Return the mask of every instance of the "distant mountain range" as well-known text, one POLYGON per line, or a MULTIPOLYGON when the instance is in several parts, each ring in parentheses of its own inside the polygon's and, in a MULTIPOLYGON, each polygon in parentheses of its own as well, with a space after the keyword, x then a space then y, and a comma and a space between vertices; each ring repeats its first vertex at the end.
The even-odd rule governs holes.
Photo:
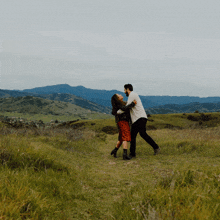
MULTIPOLYGON (((59 84, 61 85, 56 85, 36 88, 32 89, 27 89, 20 91, 23 92, 41 94, 63 93, 72 94, 81 97, 85 99, 96 103, 107 107, 111 107, 111 98, 115 93, 122 94, 125 98, 125 94, 123 92, 115 90, 99 90, 86 88, 82 86, 79 86, 73 87, 67 84, 59 84)), ((191 103, 195 102, 202 103, 216 103, 220 102, 220 97, 209 97, 205 98, 186 96, 142 96, 140 95, 143 105, 145 109, 158 106, 169 104, 178 104, 178 105, 191 103)))
POLYGON ((146 109, 146 112, 149 114, 163 114, 182 113, 192 113, 197 111, 200 112, 220 112, 220 102, 218 103, 203 103, 193 102, 195 103, 183 104, 184 105, 169 104, 156 107, 154 107, 146 109))
MULTIPOLYGON (((62 84, 58 85, 55 85, 22 90, 0 90, 0 98, 12 97, 27 96, 33 96, 53 100, 68 102, 90 110, 95 111, 106 113, 111 113, 111 97, 116 93, 123 95, 125 98, 125 94, 123 92, 115 90, 101 90, 91 89, 80 86, 73 87, 67 84, 62 84)), ((192 112, 196 111, 203 112, 210 112, 219 111, 220 101, 220 97, 209 97, 205 98, 186 96, 142 96, 140 95, 143 105, 147 113, 154 114, 162 114, 184 112, 192 112)))
POLYGON ((67 102, 73 104, 74 104, 83 108, 98 112, 110 114, 111 112, 111 108, 90 101, 78 96, 65 93, 54 93, 50 94, 44 93, 37 94, 39 93, 26 92, 18 91, 4 90, 0 90, 0 98, 18 97, 31 96, 47 99, 57 101, 67 102))
POLYGON ((67 84, 62 84, 58 85, 50 86, 36 88, 32 89, 26 89, 19 92, 24 92, 38 94, 43 94, 62 93, 71 94, 85 99, 103 106, 110 107, 111 107, 111 97, 116 93, 124 94, 122 92, 114 90, 110 91, 102 90, 97 90, 86 88, 82 86, 80 86, 72 87, 67 84))

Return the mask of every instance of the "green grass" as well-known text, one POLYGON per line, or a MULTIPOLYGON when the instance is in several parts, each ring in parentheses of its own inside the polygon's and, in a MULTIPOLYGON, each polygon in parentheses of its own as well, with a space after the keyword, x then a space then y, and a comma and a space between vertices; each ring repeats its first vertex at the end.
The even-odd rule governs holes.
MULTIPOLYGON (((0 116, 2 115, 10 117, 19 117, 32 121, 37 120, 41 120, 45 123, 52 121, 51 120, 56 121, 54 120, 63 121, 67 121, 78 120, 76 119, 82 120, 82 116, 83 118, 85 117, 80 114, 62 114, 58 115, 46 114, 48 115, 40 114, 35 114, 11 112, 0 112, 0 116)), ((94 113, 86 113, 85 118, 92 120, 97 119, 111 119, 114 117, 108 114, 105 114, 93 112, 94 113)))
POLYGON ((115 146, 117 139, 117 134, 111 135, 102 132, 103 126, 115 127, 114 119, 85 120, 76 123, 85 123, 76 129, 66 128, 40 130, 34 129, 19 129, 7 128, 0 122, 0 218, 7 219, 130 219, 220 219, 220 150, 219 146, 220 138, 219 126, 210 127, 200 126, 194 122, 187 120, 187 115, 176 114, 174 115, 154 115, 148 119, 154 119, 151 125, 155 126, 157 130, 149 130, 148 134, 156 141, 161 148, 161 154, 154 156, 152 148, 148 145, 138 135, 137 140, 137 157, 129 161, 122 161, 122 148, 118 152, 118 158, 114 158, 109 154, 115 146), (175 127, 171 129, 166 128, 160 129, 159 128, 171 123, 175 127), (175 126, 182 126, 186 129, 176 129, 175 126))

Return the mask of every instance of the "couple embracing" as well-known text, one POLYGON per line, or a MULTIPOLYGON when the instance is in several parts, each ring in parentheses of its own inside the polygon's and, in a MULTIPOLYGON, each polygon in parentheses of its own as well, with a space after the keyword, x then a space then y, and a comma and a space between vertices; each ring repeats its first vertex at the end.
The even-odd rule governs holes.
POLYGON ((124 87, 124 92, 128 98, 127 103, 123 101, 123 96, 118 94, 114 94, 111 99, 112 107, 112 114, 115 115, 115 120, 118 127, 119 133, 118 140, 115 149, 112 150, 111 155, 114 155, 116 158, 117 152, 120 146, 123 145, 123 160, 129 160, 133 157, 136 157, 136 139, 138 132, 142 138, 149 144, 153 147, 154 151, 154 155, 158 154, 160 150, 159 146, 155 142, 146 132, 147 115, 144 109, 141 101, 138 95, 133 92, 133 86, 130 84, 125 84, 124 87), (127 155, 128 143, 130 141, 130 152, 129 156, 127 155), (130 128, 130 121, 131 123, 131 131, 130 128))

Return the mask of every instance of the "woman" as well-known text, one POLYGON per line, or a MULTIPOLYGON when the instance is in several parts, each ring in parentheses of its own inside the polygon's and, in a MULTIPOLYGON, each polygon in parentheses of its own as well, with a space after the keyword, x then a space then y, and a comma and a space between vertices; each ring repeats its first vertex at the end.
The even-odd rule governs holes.
POLYGON ((115 120, 119 130, 119 134, 118 141, 114 150, 112 150, 111 155, 114 155, 114 157, 118 157, 116 155, 118 150, 121 145, 123 145, 123 159, 126 160, 130 160, 131 158, 127 156, 128 142, 132 141, 131 140, 131 137, 129 124, 130 118, 130 109, 135 106, 136 102, 137 101, 135 101, 130 104, 126 106, 126 102, 123 101, 123 96, 118 94, 114 94, 111 99, 112 109, 112 114, 115 115, 115 120), (119 109, 121 114, 117 114, 117 112, 119 109))

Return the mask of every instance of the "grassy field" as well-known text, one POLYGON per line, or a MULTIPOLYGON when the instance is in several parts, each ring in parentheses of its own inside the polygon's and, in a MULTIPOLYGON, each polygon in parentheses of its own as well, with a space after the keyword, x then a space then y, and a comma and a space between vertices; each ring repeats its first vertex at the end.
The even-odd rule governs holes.
POLYGON ((81 121, 77 122, 78 126, 77 130, 70 127, 42 130, 44 129, 13 129, 0 123, 0 219, 123 219, 220 219, 220 134, 219 113, 211 113, 212 120, 206 121, 199 118, 201 114, 152 115, 148 124, 148 133, 158 144, 161 148, 161 153, 153 157, 153 149, 137 136, 137 157, 129 161, 122 161, 122 148, 118 152, 118 158, 111 157, 110 152, 115 146, 117 140, 114 119, 105 119, 81 121), (112 134, 103 132, 103 128, 112 128, 112 134), (189 115, 197 117, 194 121, 187 119, 189 115))
POLYGON ((41 120, 45 123, 52 121, 51 120, 56 121, 54 120, 63 121, 70 121, 78 119, 80 120, 85 117, 86 118, 90 120, 93 119, 106 119, 113 118, 112 115, 95 112, 88 113, 84 114, 66 114, 60 115, 46 114, 48 115, 40 114, 21 113, 9 112, 0 112, 0 116, 2 115, 10 117, 19 117, 24 118, 28 120, 34 121, 37 120, 41 120))

